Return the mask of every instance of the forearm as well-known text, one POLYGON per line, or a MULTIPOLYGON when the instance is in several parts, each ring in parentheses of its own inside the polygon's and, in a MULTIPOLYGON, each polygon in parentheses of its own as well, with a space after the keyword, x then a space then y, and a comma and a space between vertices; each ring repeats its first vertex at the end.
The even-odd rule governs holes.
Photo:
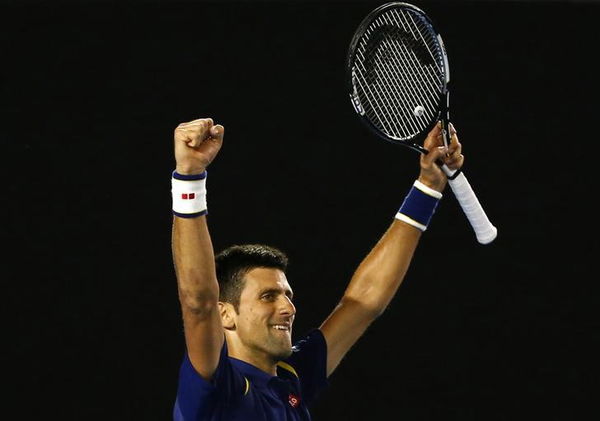
MULTIPOLYGON (((446 183, 446 178, 436 164, 436 160, 445 153, 445 150, 435 149, 426 156, 421 156, 421 171, 419 177, 407 195, 394 221, 375 246, 358 267, 344 295, 344 300, 357 302, 371 314, 377 315, 383 312, 397 291, 408 269, 422 232, 426 229, 440 199, 446 183)), ((439 131, 439 127, 432 131, 426 143, 430 148, 439 131)))
POLYGON ((198 312, 207 306, 217 305, 219 290, 216 278, 213 248, 205 216, 190 218, 173 217, 172 244, 173 259, 178 282, 180 300, 182 305, 193 311, 198 312))
POLYGON ((401 284, 407 271, 421 235, 421 231, 399 220, 394 221, 378 242, 361 263, 355 272, 344 294, 343 300, 350 300, 357 302, 375 316, 383 312, 390 302, 401 284))

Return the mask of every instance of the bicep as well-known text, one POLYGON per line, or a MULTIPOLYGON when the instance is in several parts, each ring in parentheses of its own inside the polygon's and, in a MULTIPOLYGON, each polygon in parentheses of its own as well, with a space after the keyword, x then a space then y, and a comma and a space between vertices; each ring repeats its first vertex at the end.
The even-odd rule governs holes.
POLYGON ((329 377, 339 364, 346 354, 356 342, 361 337, 368 327, 377 316, 377 313, 367 307, 358 301, 345 297, 341 301, 320 327, 327 344, 327 376, 329 377))
POLYGON ((224 341, 224 333, 217 305, 206 308, 201 312, 183 308, 183 316, 184 330, 187 352, 191 363, 195 370, 206 380, 211 380, 214 373, 219 363, 220 354, 224 341))

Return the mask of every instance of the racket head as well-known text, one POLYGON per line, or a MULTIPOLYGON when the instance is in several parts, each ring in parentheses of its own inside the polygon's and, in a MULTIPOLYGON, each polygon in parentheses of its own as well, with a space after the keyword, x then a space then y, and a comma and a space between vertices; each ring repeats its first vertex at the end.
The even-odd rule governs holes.
POLYGON ((440 119, 448 120, 448 102, 449 65, 442 38, 425 12, 412 4, 401 2, 392 2, 381 5, 368 14, 357 28, 349 45, 346 66, 346 76, 350 99, 355 111, 368 128, 380 137, 392 143, 403 145, 422 153, 428 153, 420 144, 426 135, 440 119))

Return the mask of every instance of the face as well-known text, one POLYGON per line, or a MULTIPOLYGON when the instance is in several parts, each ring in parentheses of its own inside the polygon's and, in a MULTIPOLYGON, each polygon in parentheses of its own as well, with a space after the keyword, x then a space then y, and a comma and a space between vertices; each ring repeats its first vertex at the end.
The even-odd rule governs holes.
POLYGON ((245 284, 240 297, 239 312, 236 316, 236 333, 240 340, 250 352, 260 357, 265 357, 277 362, 291 355, 291 346, 292 326, 296 311, 295 307, 292 302, 293 294, 285 275, 281 270, 270 268, 254 268, 245 275, 245 284))

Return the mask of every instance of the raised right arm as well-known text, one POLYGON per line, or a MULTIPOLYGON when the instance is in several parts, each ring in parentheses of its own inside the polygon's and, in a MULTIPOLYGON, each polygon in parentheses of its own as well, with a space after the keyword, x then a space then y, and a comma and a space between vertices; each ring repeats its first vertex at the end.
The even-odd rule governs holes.
MULTIPOLYGON (((186 345, 190 361, 198 373, 207 380, 211 379, 219 362, 219 355, 225 339, 218 308, 219 290, 215 270, 214 253, 205 215, 195 216, 183 216, 173 215, 172 240, 172 250, 183 320, 186 345)), ((213 124, 212 119, 208 118, 180 124, 175 130, 174 143, 176 166, 175 172, 182 177, 202 174, 218 152, 222 144, 224 132, 223 126, 213 124)))

